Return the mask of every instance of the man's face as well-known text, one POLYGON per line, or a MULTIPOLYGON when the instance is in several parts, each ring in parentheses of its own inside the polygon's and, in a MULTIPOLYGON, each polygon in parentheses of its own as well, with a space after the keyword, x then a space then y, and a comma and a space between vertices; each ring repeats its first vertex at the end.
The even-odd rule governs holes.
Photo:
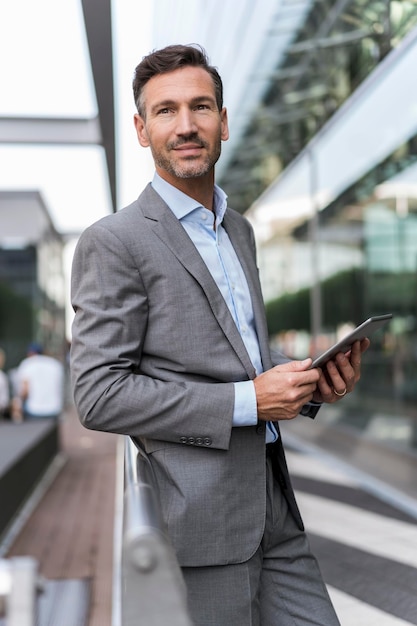
POLYGON ((229 139, 226 109, 218 110, 215 97, 214 85, 210 74, 200 67, 186 67, 172 72, 155 76, 144 87, 144 102, 146 114, 146 121, 136 113, 135 118, 135 125, 139 141, 142 146, 151 148, 157 172, 166 180, 175 185, 176 179, 185 179, 201 177, 208 175, 213 176, 213 168, 220 155, 221 149, 221 141, 229 139))

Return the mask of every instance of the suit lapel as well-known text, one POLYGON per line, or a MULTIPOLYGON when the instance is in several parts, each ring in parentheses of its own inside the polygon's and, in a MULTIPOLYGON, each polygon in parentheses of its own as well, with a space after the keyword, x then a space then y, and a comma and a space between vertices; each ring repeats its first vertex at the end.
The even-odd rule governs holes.
POLYGON ((203 289, 213 313, 229 343, 240 359, 250 379, 255 378, 255 371, 239 332, 222 295, 198 251, 179 221, 150 185, 145 190, 139 200, 139 204, 145 217, 152 222, 153 231, 173 253, 183 266, 195 279, 203 289))

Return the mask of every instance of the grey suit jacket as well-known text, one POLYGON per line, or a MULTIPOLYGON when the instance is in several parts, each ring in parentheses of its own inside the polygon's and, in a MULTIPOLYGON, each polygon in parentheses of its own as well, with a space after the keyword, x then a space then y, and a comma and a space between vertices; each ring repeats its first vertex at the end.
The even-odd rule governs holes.
MULTIPOLYGON (((153 468, 159 492, 164 519, 181 566, 198 566, 243 562, 255 552, 262 538, 265 516, 265 424, 233 429, 234 382, 253 379, 255 371, 229 310, 215 282, 185 230, 150 184, 133 204, 89 227, 80 238, 74 257, 72 279, 72 301, 76 313, 73 325, 71 367, 75 402, 82 422, 88 428, 131 435, 146 452, 153 468)), ((239 257, 249 285, 264 369, 272 367, 264 309, 255 258, 255 247, 251 227, 245 218, 228 208, 223 224, 239 257)), ((287 484, 286 495, 292 512, 301 528, 302 524, 288 476, 280 439, 275 446, 276 460, 287 484)))

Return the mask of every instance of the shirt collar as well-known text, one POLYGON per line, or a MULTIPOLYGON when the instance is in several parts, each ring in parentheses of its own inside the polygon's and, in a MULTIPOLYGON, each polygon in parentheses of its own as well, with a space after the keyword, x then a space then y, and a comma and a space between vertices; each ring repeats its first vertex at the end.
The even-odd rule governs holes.
MULTIPOLYGON (((200 203, 184 193, 163 179, 155 172, 152 182, 152 186, 165 202, 180 221, 196 209, 203 207, 200 203)), ((227 206, 227 196, 223 190, 218 186, 214 184, 214 206, 217 224, 222 222, 227 206)))

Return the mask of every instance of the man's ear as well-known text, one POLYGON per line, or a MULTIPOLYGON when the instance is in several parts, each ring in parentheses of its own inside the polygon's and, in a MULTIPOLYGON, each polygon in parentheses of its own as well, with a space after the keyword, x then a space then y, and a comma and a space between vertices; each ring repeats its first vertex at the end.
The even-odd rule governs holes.
POLYGON ((221 122, 221 137, 222 141, 224 141, 228 140, 229 136, 228 119, 227 110, 225 107, 221 110, 220 114, 221 122))
POLYGON ((134 123, 139 143, 143 147, 149 147, 149 142, 144 120, 137 112, 134 116, 134 123))

